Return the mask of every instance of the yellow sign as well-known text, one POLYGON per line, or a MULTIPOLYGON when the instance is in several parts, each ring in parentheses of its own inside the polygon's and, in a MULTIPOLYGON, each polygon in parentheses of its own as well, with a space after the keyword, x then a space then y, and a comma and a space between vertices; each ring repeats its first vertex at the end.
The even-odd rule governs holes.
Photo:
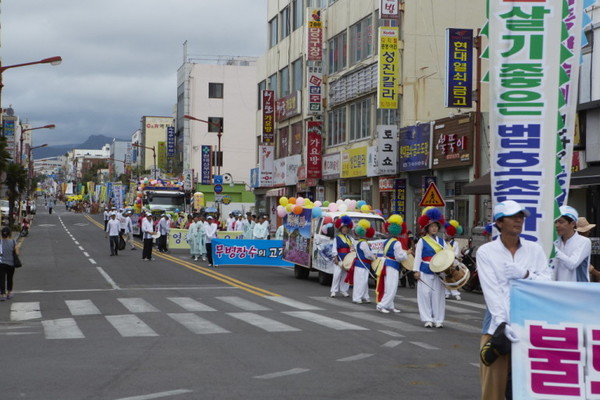
POLYGON ((421 207, 430 207, 428 206, 437 207, 442 207, 446 205, 436 185, 432 182, 427 189, 424 194, 419 205, 421 207))
POLYGON ((188 229, 171 229, 168 238, 168 249, 189 249, 190 247, 186 240, 188 229))
POLYGON ((398 104, 397 88, 399 81, 399 63, 398 40, 399 36, 397 27, 379 27, 379 60, 378 81, 377 94, 378 98, 377 109, 398 109, 398 104))
POLYGON ((344 151, 342 152, 341 159, 341 178, 359 177, 367 175, 367 160, 368 150, 366 146, 365 147, 361 147, 344 151))

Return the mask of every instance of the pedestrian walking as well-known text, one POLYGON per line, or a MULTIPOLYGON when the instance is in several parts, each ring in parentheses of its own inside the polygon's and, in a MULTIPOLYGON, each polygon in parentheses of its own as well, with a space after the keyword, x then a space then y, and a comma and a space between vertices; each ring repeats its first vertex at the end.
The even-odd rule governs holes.
POLYGON ((110 248, 111 251, 110 256, 114 256, 118 255, 118 249, 120 234, 120 222, 116 219, 117 215, 116 212, 112 212, 109 219, 105 233, 105 238, 107 237, 109 238, 110 248))
POLYGON ((158 241, 158 251, 165 253, 169 250, 167 248, 168 236, 170 232, 170 219, 168 214, 163 214, 158 224, 158 230, 160 234, 158 241))
POLYGON ((131 217, 133 211, 129 210, 125 213, 125 231, 126 243, 130 246, 131 250, 136 250, 136 247, 134 246, 133 231, 133 225, 131 217))
POLYGON ((104 227, 104 231, 106 231, 108 221, 110 218, 110 212, 108 207, 106 207, 103 212, 104 227))
POLYGON ((54 200, 52 199, 51 198, 48 202, 47 208, 48 207, 49 214, 52 214, 53 209, 54 205, 54 200))
POLYGON ((497 204, 494 208, 494 222, 500 234, 498 238, 482 245, 477 251, 477 269, 487 309, 480 343, 481 349, 480 375, 482 400, 504 400, 507 393, 512 398, 510 379, 511 360, 510 353, 498 355, 497 349, 491 348, 491 337, 497 332, 511 342, 519 341, 518 335, 510 325, 509 313, 510 305, 510 282, 516 279, 539 280, 551 280, 551 273, 546 255, 542 247, 537 243, 521 238, 525 217, 529 216, 529 211, 511 199, 497 204), (494 355, 491 359, 486 356, 494 355))
POLYGON ((146 216, 142 222, 142 226, 143 244, 142 260, 146 260, 150 261, 152 260, 152 256, 153 236, 155 232, 152 215, 149 213, 147 213, 146 216))
POLYGON ((19 245, 17 245, 16 241, 11 238, 11 230, 7 227, 3 227, 1 231, 0 258, 0 301, 9 300, 13 298, 13 279, 15 270, 14 255, 15 254, 19 255, 19 245))

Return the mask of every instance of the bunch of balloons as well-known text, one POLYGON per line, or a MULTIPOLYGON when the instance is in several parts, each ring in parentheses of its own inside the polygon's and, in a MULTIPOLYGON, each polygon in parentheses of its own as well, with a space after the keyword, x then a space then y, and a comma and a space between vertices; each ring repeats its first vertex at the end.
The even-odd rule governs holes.
MULTIPOLYGON (((367 213, 372 211, 372 207, 362 200, 359 201, 348 199, 343 200, 339 199, 335 202, 324 201, 324 202, 317 201, 313 202, 311 200, 300 197, 296 198, 292 197, 280 197, 277 209, 278 216, 283 217, 288 213, 293 213, 297 215, 301 214, 304 209, 312 209, 312 218, 319 218, 323 215, 323 211, 334 212, 343 212, 360 210, 362 212, 367 213)), ((381 210, 374 210, 377 214, 382 215, 381 210)))

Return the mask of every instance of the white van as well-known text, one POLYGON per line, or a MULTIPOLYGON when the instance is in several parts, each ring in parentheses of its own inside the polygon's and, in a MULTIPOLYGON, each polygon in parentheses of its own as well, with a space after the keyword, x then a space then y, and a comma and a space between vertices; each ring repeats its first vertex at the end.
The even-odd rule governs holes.
POLYGON ((383 247, 386 237, 383 232, 384 218, 374 213, 350 212, 334 212, 324 211, 321 217, 311 219, 311 237, 309 245, 310 253, 310 264, 308 268, 301 265, 295 264, 294 269, 294 274, 297 279, 307 279, 311 271, 318 271, 319 277, 319 282, 323 285, 330 285, 334 268, 337 268, 331 260, 331 247, 333 243, 333 239, 323 234, 321 230, 325 217, 332 217, 334 222, 343 215, 348 215, 352 220, 355 227, 361 219, 367 219, 375 230, 375 234, 373 238, 367 239, 372 250, 377 253, 382 253, 383 247))

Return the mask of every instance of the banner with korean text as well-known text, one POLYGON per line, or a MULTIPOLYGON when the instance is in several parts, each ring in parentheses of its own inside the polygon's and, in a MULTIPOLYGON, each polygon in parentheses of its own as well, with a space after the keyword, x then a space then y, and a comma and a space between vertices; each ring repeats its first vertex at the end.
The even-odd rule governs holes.
POLYGON ((521 339, 512 345, 512 383, 514 399, 544 400, 549 399, 600 399, 600 324, 597 313, 597 306, 600 302, 600 286, 596 283, 562 282, 546 282, 518 280, 511 285, 511 295, 510 324, 521 339))
POLYGON ((306 168, 306 178, 313 179, 320 179, 322 176, 322 126, 322 121, 307 121, 307 125, 306 168))
POLYGON ((581 30, 575 31, 573 26, 582 26, 578 21, 582 16, 582 0, 525 0, 515 1, 489 0, 489 46, 491 185, 494 204, 508 199, 517 201, 527 208, 531 214, 525 221, 523 237, 541 243, 548 256, 552 253, 554 231, 553 222, 559 207, 567 201, 570 161, 574 128, 574 107, 568 104, 577 101, 577 71, 579 67, 579 43, 581 30))
POLYGON ((274 141, 275 104, 275 92, 272 90, 262 90, 262 143, 273 143, 274 141))
POLYGON ((394 175, 397 171, 398 149, 398 129, 397 125, 377 125, 377 151, 378 173, 380 175, 384 175, 389 174, 394 175))
POLYGON ((379 64, 378 77, 377 96, 378 100, 377 105, 377 109, 398 109, 398 104, 397 88, 399 81, 399 62, 398 41, 399 35, 397 27, 379 27, 379 64))
POLYGON ((212 239, 213 261, 213 265, 239 265, 262 266, 274 266, 293 267, 292 263, 287 262, 282 259, 283 251, 283 240, 249 240, 227 239, 212 239))
POLYGON ((201 163, 200 168, 201 176, 200 183, 203 185, 208 185, 212 184, 212 147, 209 145, 201 145, 201 163))
POLYGON ((307 53, 306 51, 308 61, 322 61, 323 57, 322 55, 323 51, 323 23, 321 17, 321 10, 319 9, 308 8, 306 22, 307 20, 307 53))
POLYGON ((259 145, 259 187, 272 187, 274 179, 274 146, 259 145))
POLYGON ((473 55, 473 29, 460 29, 448 28, 446 31, 446 74, 445 107, 471 108, 472 104, 473 55))

